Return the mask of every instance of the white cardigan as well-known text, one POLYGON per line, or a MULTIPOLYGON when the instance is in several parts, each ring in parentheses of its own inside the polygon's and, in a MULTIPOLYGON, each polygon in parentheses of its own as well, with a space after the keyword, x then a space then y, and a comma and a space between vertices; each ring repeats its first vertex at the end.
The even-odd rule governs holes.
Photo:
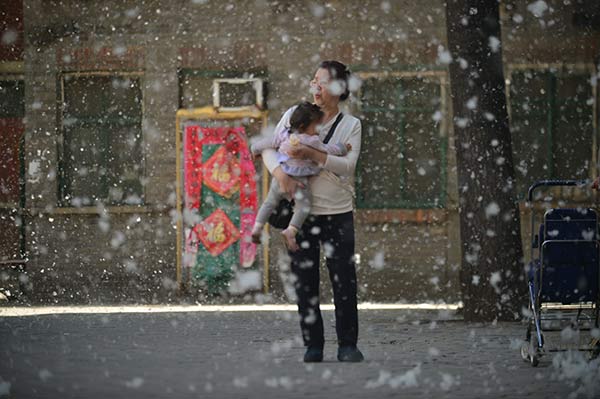
MULTIPOLYGON (((329 154, 319 175, 309 178, 312 201, 311 215, 331 215, 345 213, 353 210, 354 184, 354 177, 356 165, 361 147, 361 124, 360 120, 344 112, 344 116, 338 125, 329 143, 348 143, 352 144, 352 149, 347 155, 342 157, 329 154)), ((268 149, 262 152, 263 162, 271 174, 279 165, 276 150, 268 149)), ((296 107, 292 107, 286 111, 276 127, 275 134, 288 126, 290 117, 296 107)), ((337 114, 330 121, 323 125, 319 133, 321 140, 323 140, 337 117, 337 114)))

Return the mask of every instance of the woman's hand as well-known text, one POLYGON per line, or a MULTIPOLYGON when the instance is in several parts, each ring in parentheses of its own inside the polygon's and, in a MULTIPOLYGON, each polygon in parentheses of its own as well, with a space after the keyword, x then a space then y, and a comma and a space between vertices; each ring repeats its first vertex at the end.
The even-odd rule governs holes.
POLYGON ((597 177, 593 182, 591 186, 591 188, 595 190, 599 190, 600 182, 600 177, 597 177))
POLYGON ((296 192, 298 188, 305 188, 304 184, 286 174, 281 168, 282 167, 277 167, 272 173, 279 185, 281 191, 286 193, 290 199, 293 199, 296 192))

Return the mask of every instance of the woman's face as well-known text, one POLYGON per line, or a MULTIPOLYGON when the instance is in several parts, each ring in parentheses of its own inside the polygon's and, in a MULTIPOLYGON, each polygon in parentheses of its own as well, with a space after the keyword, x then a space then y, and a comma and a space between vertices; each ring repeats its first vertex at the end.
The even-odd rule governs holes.
POLYGON ((330 89, 331 79, 330 74, 328 70, 323 68, 319 68, 316 72, 314 78, 310 83, 311 91, 313 95, 314 103, 320 107, 334 106, 338 104, 340 100, 339 95, 335 95, 331 93, 330 89))

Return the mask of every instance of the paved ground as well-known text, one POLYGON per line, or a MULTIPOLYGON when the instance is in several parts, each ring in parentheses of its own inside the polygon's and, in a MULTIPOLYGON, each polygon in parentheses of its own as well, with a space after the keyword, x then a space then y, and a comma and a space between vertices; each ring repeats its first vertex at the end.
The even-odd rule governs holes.
POLYGON ((520 359, 517 346, 524 329, 521 324, 473 325, 464 323, 448 312, 393 310, 363 310, 361 314, 361 347, 368 361, 361 364, 341 364, 336 361, 332 311, 324 312, 327 334, 326 361, 320 364, 307 365, 301 362, 302 349, 295 313, 291 311, 271 312, 211 312, 112 314, 70 314, 18 317, 0 317, 0 397, 17 398, 238 398, 410 398, 414 397, 439 398, 521 397, 536 398, 600 397, 600 372, 597 362, 588 363, 576 356, 547 356, 536 370, 520 359))

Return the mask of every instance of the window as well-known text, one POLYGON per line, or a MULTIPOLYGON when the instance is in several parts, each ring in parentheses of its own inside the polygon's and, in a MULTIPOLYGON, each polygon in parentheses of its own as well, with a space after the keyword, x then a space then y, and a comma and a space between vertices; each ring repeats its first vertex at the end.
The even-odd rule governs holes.
POLYGON ((20 118, 24 117, 25 110, 24 99, 24 82, 21 77, 6 75, 0 75, 0 118, 20 118))
POLYGON ((142 148, 142 96, 139 75, 134 74, 112 75, 88 74, 67 74, 62 76, 62 136, 61 179, 60 186, 62 205, 69 206, 87 206, 99 201, 108 205, 143 204, 143 186, 144 160, 142 148))
POLYGON ((361 155, 359 160, 357 182, 357 207, 362 208, 432 208, 445 206, 446 193, 446 158, 447 140, 443 121, 444 109, 442 76, 423 77, 413 74, 399 75, 397 76, 364 76, 360 99, 363 126, 361 155))
MULTIPOLYGON (((265 78, 265 71, 258 69, 245 72, 225 71, 213 71, 190 69, 181 69, 179 72, 179 104, 180 108, 190 108, 208 106, 213 106, 213 79, 236 78, 250 78, 254 77, 265 78)), ((224 85, 220 92, 221 105, 228 107, 235 106, 254 105, 256 102, 256 93, 251 83, 239 85, 224 85)))
POLYGON ((25 201, 24 193, 23 166, 23 140, 24 126, 23 119, 25 115, 24 84, 23 77, 19 75, 1 74, 0 79, 0 261, 9 261, 23 258, 25 253, 24 238, 24 231, 25 225, 22 219, 22 211, 25 201))
POLYGON ((511 133, 518 192, 521 198, 525 197, 529 186, 536 180, 545 179, 584 179, 590 177, 590 168, 595 167, 592 162, 594 126, 594 95, 590 81, 590 74, 583 69, 546 70, 536 69, 513 70, 510 76, 509 96, 511 133))
POLYGON ((23 122, 23 118, 25 114, 24 91, 24 82, 21 76, 0 75, 0 205, 4 205, 15 208, 21 200, 20 195, 20 176, 21 160, 19 159, 21 142, 24 127, 23 122))

